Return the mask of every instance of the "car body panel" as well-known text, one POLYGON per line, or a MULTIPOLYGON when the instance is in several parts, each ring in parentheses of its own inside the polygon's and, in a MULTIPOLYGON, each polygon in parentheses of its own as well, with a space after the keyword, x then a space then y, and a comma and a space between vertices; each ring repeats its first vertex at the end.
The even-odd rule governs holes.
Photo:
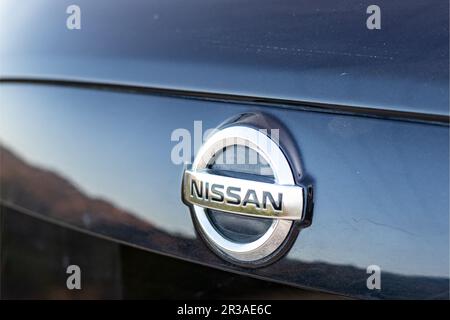
POLYGON ((218 268, 293 285, 357 297, 380 298, 449 298, 449 125, 374 118, 269 106, 160 96, 149 94, 57 86, 3 83, 0 88, 2 98, 0 132, 2 162, 0 178, 2 182, 1 199, 4 205, 112 239, 160 253, 218 268), (290 131, 300 152, 302 166, 314 185, 314 213, 311 227, 302 230, 288 255, 270 266, 253 270, 237 267, 220 259, 209 250, 196 233, 188 209, 181 200, 181 185, 184 165, 172 162, 172 149, 179 141, 171 137, 174 130, 183 129, 194 132, 195 121, 202 120, 202 130, 215 128, 228 118, 247 112, 263 112, 276 118, 290 131), (369 290, 366 285, 367 267, 374 264, 383 269, 383 290, 369 290))
POLYGON ((0 55, 3 61, 0 75, 2 79, 32 79, 63 80, 113 84, 247 96, 256 99, 279 99, 321 105, 338 111, 344 106, 359 109, 385 110, 445 116, 448 123, 448 51, 449 2, 444 0, 434 1, 397 1, 381 0, 376 3, 382 10, 382 28, 374 31, 366 29, 367 7, 373 3, 369 1, 355 1, 337 2, 330 0, 311 1, 285 0, 274 2, 270 0, 229 1, 183 0, 120 0, 76 1, 82 10, 82 30, 68 30, 65 26, 67 16, 66 9, 72 1, 37 0, 32 2, 5 1, 0 12, 2 21, 0 55))

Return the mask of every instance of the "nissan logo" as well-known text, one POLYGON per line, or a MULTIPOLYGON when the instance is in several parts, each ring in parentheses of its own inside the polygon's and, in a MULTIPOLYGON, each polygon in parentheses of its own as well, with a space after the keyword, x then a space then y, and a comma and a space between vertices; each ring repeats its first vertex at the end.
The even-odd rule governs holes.
POLYGON ((183 174, 182 193, 183 200, 191 209, 194 222, 200 234, 212 250, 226 260, 242 265, 257 267, 279 258, 290 237, 297 234, 298 225, 304 218, 307 189, 296 182, 290 162, 278 143, 258 128, 239 124, 230 125, 216 131, 207 139, 198 152, 190 168, 186 169, 183 174), (240 147, 241 152, 248 150, 260 157, 262 162, 267 164, 271 172, 272 180, 268 179, 262 174, 246 174, 235 170, 230 165, 226 171, 211 169, 217 160, 218 155, 225 150, 240 147), (244 237, 239 237, 239 227, 232 234, 237 236, 234 238, 221 231, 217 221, 212 218, 212 214, 217 212, 233 216, 233 225, 246 224, 250 229, 254 223, 263 223, 266 227, 256 238, 244 237))

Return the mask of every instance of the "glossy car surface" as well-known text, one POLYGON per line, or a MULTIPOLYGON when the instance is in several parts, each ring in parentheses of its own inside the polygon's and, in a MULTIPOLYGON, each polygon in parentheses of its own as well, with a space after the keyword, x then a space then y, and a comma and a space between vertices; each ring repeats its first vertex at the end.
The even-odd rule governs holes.
POLYGON ((64 28, 66 2, 39 1, 24 5, 24 11, 33 13, 19 20, 8 14, 8 3, 0 15, 5 26, 0 32, 2 43, 0 142, 1 146, 0 195, 2 207, 40 217, 143 249, 211 267, 305 288, 364 298, 449 298, 449 232, 448 1, 378 2, 384 13, 382 30, 374 33, 365 28, 367 2, 337 4, 332 1, 236 1, 159 1, 79 1, 85 16, 81 30, 73 32, 64 28), (215 128, 230 117, 249 112, 260 112, 276 118, 289 130, 300 153, 303 168, 314 185, 314 207, 312 225, 301 231, 290 252, 279 261, 264 268, 247 269, 225 262, 212 253, 197 235, 188 210, 181 200, 180 189, 184 166, 171 161, 171 153, 176 142, 171 137, 173 131, 182 127, 194 133, 194 121, 202 121, 202 129, 215 128), (368 290, 366 267, 374 264, 380 266, 383 273, 383 290, 368 290))

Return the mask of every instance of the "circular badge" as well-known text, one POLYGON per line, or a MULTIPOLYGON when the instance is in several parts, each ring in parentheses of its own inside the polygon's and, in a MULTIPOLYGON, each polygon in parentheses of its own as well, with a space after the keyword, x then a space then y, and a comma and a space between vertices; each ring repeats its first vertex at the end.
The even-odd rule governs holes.
POLYGON ((190 169, 185 170, 183 178, 183 200, 191 209, 194 221, 198 231, 211 249, 225 259, 237 264, 256 267, 268 264, 281 256, 297 235, 300 223, 305 220, 305 203, 308 197, 307 189, 296 182, 301 172, 294 172, 291 163, 279 143, 279 128, 259 128, 248 123, 242 124, 238 122, 217 130, 211 134, 199 150, 190 169))

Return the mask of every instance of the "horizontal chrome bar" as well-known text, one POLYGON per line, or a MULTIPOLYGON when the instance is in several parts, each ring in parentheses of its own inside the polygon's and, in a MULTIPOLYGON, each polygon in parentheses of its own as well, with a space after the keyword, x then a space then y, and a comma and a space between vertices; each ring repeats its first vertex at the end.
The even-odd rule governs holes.
POLYGON ((302 219, 303 207, 303 188, 295 185, 282 185, 229 177, 203 172, 196 172, 189 170, 185 170, 183 180, 183 197, 186 202, 205 208, 248 216, 277 219, 298 220, 302 219))

